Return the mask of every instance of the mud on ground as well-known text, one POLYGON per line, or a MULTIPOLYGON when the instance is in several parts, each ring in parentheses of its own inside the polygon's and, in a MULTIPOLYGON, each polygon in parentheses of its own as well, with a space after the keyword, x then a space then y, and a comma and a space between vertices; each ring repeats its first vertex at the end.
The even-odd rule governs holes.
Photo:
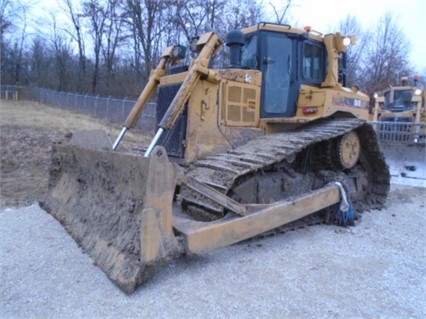
MULTIPOLYGON (((0 207, 25 206, 44 199, 47 190, 51 148, 52 142, 61 140, 66 135, 78 130, 86 130, 101 129, 107 132, 112 141, 119 133, 120 125, 110 123, 105 120, 93 118, 89 116, 31 101, 10 101, 0 100, 0 172, 0 207)), ((143 145, 147 144, 149 134, 134 131, 126 135, 125 139, 128 146, 143 145)))

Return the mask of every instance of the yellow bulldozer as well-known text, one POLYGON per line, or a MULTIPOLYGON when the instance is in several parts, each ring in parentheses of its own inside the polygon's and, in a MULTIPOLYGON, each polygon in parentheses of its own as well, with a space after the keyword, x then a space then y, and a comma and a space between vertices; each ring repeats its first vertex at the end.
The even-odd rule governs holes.
POLYGON ((426 186, 426 107, 425 103, 426 99, 426 91, 418 85, 419 76, 415 75, 409 84, 409 77, 402 77, 398 86, 391 86, 374 94, 374 106, 370 116, 370 120, 377 133, 381 147, 391 171, 392 176, 409 184, 422 186, 426 186))
POLYGON ((60 221, 82 248, 121 290, 129 293, 174 259, 185 254, 196 254, 223 247, 269 233, 321 222, 351 225, 362 211, 382 208, 390 188, 390 175, 372 126, 368 122, 369 97, 357 90, 345 87, 344 55, 351 38, 338 33, 323 35, 308 28, 304 30, 281 24, 261 23, 240 31, 231 31, 226 37, 226 45, 229 49, 229 68, 211 68, 212 58, 224 44, 217 34, 208 32, 195 39, 191 45, 193 57, 188 66, 183 63, 186 48, 180 45, 167 47, 114 143, 102 132, 74 132, 71 138, 53 145, 48 195, 41 205, 60 221), (121 145, 127 131, 135 126, 149 100, 157 92, 157 130, 152 142, 141 150, 125 150, 121 145))

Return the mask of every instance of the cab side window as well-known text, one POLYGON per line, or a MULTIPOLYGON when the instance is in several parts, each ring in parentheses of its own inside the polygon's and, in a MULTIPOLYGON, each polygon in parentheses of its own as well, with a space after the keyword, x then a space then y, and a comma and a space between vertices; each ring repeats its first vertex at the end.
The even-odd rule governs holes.
POLYGON ((311 43, 305 42, 303 45, 303 61, 302 70, 304 79, 308 81, 317 82, 322 82, 324 78, 324 63, 323 50, 321 46, 315 45, 311 43))

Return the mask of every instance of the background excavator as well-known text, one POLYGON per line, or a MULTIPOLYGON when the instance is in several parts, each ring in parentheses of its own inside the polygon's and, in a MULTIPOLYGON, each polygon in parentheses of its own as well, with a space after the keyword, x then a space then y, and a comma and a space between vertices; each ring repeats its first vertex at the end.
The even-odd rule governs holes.
POLYGON ((222 40, 213 31, 202 35, 191 44, 191 50, 195 56, 188 66, 181 63, 185 56, 185 47, 177 45, 167 48, 114 143, 102 132, 75 132, 71 138, 53 145, 48 195, 41 205, 60 221, 71 235, 113 282, 129 293, 172 260, 184 254, 199 253, 233 244, 259 235, 323 221, 343 225, 352 224, 359 213, 365 210, 382 208, 390 188, 390 175, 372 126, 367 123, 369 98, 358 90, 345 87, 344 52, 352 39, 339 33, 323 35, 308 28, 302 30, 286 25, 261 23, 240 31, 231 31, 226 38, 230 59, 229 68, 211 69, 212 56, 222 47, 222 40), (121 144, 127 130, 134 127, 148 101, 156 91, 158 128, 150 145, 142 151, 126 151, 121 144))
POLYGON ((370 116, 370 120, 378 135, 379 141, 392 175, 394 177, 409 183, 426 187, 426 107, 425 103, 426 99, 426 91, 418 85, 419 76, 414 76, 411 83, 407 77, 402 77, 399 86, 391 86, 379 92, 374 95, 374 107, 370 116))

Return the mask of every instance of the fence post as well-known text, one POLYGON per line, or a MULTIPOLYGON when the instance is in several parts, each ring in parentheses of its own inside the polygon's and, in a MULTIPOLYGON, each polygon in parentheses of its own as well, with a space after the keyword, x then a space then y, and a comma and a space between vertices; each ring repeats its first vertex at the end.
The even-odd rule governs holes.
MULTIPOLYGON (((97 111, 98 105, 99 93, 95 98, 95 117, 97 115, 97 111)), ((89 112, 88 114, 90 114, 89 112)))
POLYGON ((88 92, 85 96, 84 101, 84 109, 86 109, 86 101, 88 94, 88 92))

